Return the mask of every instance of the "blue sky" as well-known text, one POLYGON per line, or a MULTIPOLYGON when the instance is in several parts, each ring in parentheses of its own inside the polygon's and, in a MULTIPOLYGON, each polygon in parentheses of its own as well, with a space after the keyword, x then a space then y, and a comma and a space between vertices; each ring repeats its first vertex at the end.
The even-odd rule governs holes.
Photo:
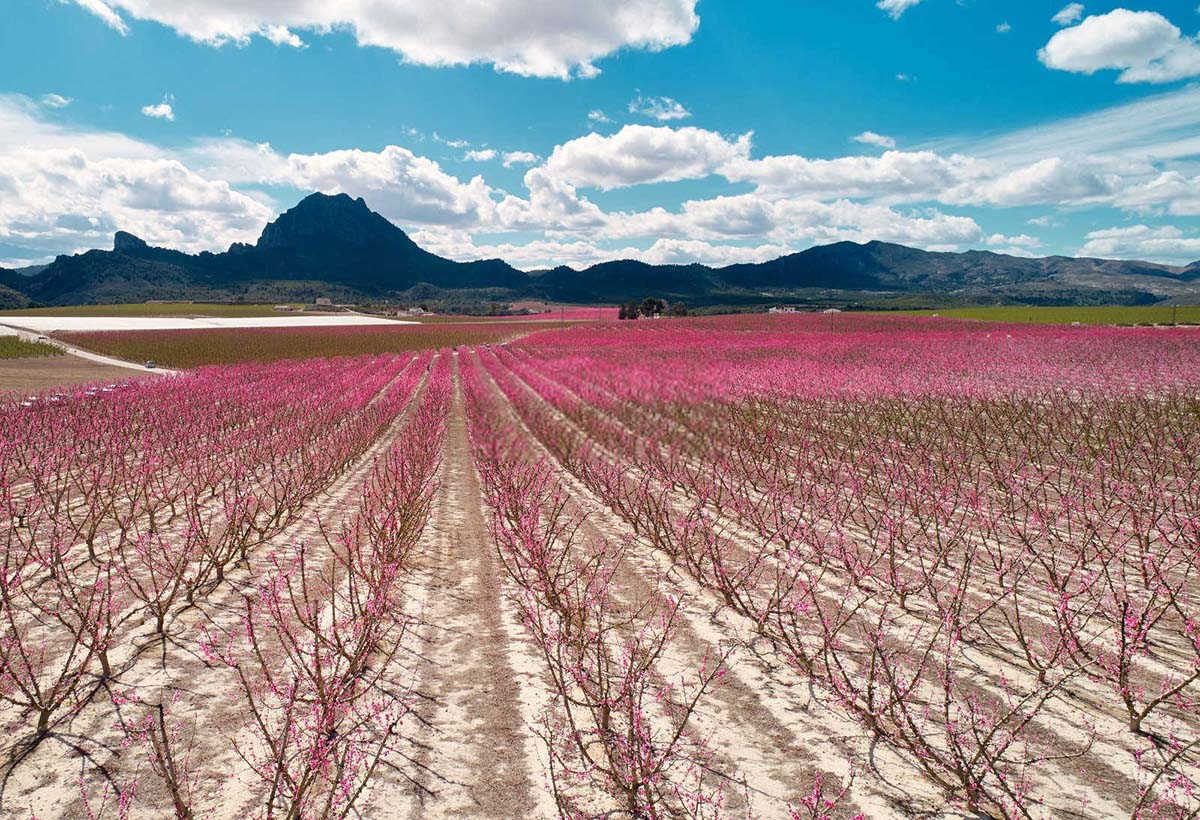
POLYGON ((265 222, 314 189, 360 196, 432 250, 460 259, 500 256, 524 268, 634 256, 656 262, 760 260, 830 241, 883 239, 933 249, 978 248, 1025 254, 1088 254, 1187 263, 1200 257, 1200 15, 1194 1, 1124 6, 982 0, 841 0, 744 3, 684 0, 491 0, 465 13, 462 4, 414 0, 8 0, 0 34, 0 265, 17 266, 108 243, 118 227, 158 244, 197 251, 255 239, 265 222))

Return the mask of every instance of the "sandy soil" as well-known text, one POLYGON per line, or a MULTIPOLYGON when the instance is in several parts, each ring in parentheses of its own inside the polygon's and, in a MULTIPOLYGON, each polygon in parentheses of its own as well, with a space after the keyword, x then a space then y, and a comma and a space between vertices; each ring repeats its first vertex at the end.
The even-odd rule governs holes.
POLYGON ((506 617, 502 595, 505 579, 485 524, 478 478, 467 438, 461 389, 452 405, 435 509, 420 545, 420 567, 410 584, 421 599, 421 626, 411 649, 417 699, 416 716, 401 751, 411 762, 405 777, 375 787, 362 815, 381 818, 440 816, 509 817, 554 816, 536 762, 535 737, 527 730, 533 715, 523 711, 522 696, 541 701, 538 662, 516 625, 506 617))
POLYGON ((136 375, 129 369, 101 364, 66 355, 9 359, 0 359, 0 393, 14 392, 21 394, 30 394, 47 388, 83 384, 96 381, 110 382, 125 380, 136 375))

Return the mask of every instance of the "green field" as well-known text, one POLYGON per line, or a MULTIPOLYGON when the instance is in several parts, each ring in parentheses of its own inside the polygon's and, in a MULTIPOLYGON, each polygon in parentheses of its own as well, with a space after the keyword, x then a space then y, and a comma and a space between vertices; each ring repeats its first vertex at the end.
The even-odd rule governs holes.
POLYGON ((54 307, 0 311, 0 316, 68 316, 91 317, 191 317, 196 316, 219 317, 254 317, 295 315, 289 312, 275 311, 272 304, 238 304, 170 302, 166 303, 135 303, 54 307))
POLYGON ((56 346, 39 342, 25 341, 16 336, 0 335, 0 359, 6 359, 63 355, 61 350, 56 346))
POLYGON ((935 315, 944 317, 1020 323, 1067 324, 1074 322, 1092 325, 1143 325, 1200 324, 1200 306, 1194 305, 1166 306, 1154 305, 1150 306, 995 306, 912 311, 902 311, 904 315, 930 316, 935 315))

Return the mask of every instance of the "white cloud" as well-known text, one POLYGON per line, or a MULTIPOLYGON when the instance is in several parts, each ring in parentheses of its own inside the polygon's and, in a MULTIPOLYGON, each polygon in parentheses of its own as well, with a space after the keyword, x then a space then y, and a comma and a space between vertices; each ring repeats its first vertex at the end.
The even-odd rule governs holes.
POLYGON ((107 25, 123 35, 128 34, 128 27, 117 12, 107 3, 103 0, 74 0, 77 4, 99 18, 107 25))
POLYGON ((1123 209, 1143 214, 1164 212, 1176 216, 1200 216, 1200 174, 1190 177, 1180 171, 1172 170, 1162 172, 1142 183, 1126 186, 1115 195, 1113 204, 1123 209))
POLYGON ((527 165, 537 162, 541 157, 531 152, 525 151, 512 151, 502 152, 488 148, 467 151, 463 159, 466 161, 489 162, 501 157, 503 167, 508 168, 518 164, 527 165))
POLYGON ((41 98, 41 104, 46 107, 60 109, 68 106, 74 101, 70 98, 56 93, 48 93, 41 98))
POLYGON ((458 149, 470 147, 470 142, 463 139, 455 139, 443 137, 435 130, 431 135, 433 140, 446 145, 449 147, 458 149))
POLYGON ((1020 205, 1082 203, 1103 198, 1113 193, 1121 185, 1119 176, 1107 174, 1102 164, 1094 164, 1084 160, 1066 160, 1053 156, 1007 172, 991 175, 984 179, 964 180, 938 197, 940 201, 962 204, 1013 206, 1020 205))
POLYGON ((507 168, 517 164, 531 164, 536 162, 541 158, 532 152, 524 151, 511 151, 503 153, 503 166, 507 168))
POLYGON ((1009 236, 997 233, 986 238, 985 242, 994 252, 1015 256, 1024 256, 1028 257, 1036 255, 1035 249, 1040 248, 1042 244, 1038 238, 1027 234, 1021 234, 1009 236))
POLYGON ((943 213, 934 209, 906 212, 882 205, 839 200, 828 202, 802 198, 774 198, 752 193, 685 202, 677 213, 658 208, 642 212, 612 214, 598 234, 606 238, 629 239, 649 236, 678 239, 699 239, 717 241, 765 239, 776 244, 797 247, 846 240, 862 242, 879 239, 927 247, 935 245, 954 247, 977 240, 983 232, 973 219, 943 213))
POLYGON ((585 197, 581 197, 572 183, 555 177, 544 167, 535 167, 525 173, 523 180, 529 192, 528 200, 510 194, 496 204, 496 223, 508 230, 534 230, 563 232, 578 231, 594 231, 605 225, 607 217, 601 209, 585 197))
POLYGON ((744 245, 716 244, 698 240, 658 239, 645 248, 634 246, 606 247, 597 242, 585 240, 568 241, 536 240, 521 244, 503 243, 477 245, 466 231, 415 231, 412 236, 421 246, 441 255, 462 261, 492 258, 501 258, 524 270, 543 269, 565 264, 578 269, 603 262, 632 259, 654 264, 688 264, 696 262, 717 267, 737 263, 766 261, 793 252, 793 248, 774 244, 744 245))
POLYGON ((898 19, 909 9, 919 4, 922 0, 878 0, 876 7, 889 15, 894 20, 898 19))
POLYGON ((855 142, 863 144, 873 145, 885 148, 892 149, 896 147, 896 141, 892 138, 888 136, 879 134, 868 130, 861 133, 851 138, 855 142))
POLYGON ((275 211, 256 197, 236 190, 228 181, 209 178, 155 146, 112 133, 79 131, 43 121, 27 99, 0 95, 0 215, 0 243, 25 249, 30 259, 95 247, 108 247, 115 229, 129 230, 151 242, 191 251, 222 250, 234 241, 253 241, 275 211))
POLYGON ((1095 256, 1111 258, 1128 258, 1163 262, 1169 264, 1187 264, 1200 258, 1200 237, 1187 235, 1175 226, 1150 227, 1141 223, 1130 227, 1105 229, 1091 232, 1086 235, 1086 241, 1079 252, 1081 256, 1095 256))
POLYGON ((901 82, 910 82, 915 81, 915 78, 908 74, 902 72, 895 75, 897 80, 901 82))
POLYGON ((640 184, 702 178, 714 173, 732 160, 748 158, 751 142, 751 133, 730 140, 715 132, 692 127, 673 128, 664 126, 627 125, 615 134, 604 136, 593 133, 556 146, 545 164, 546 174, 576 186, 595 187, 605 190, 640 184))
POLYGON ((602 109, 594 109, 589 111, 587 117, 590 122, 601 123, 606 123, 611 122, 602 109))
POLYGON ((997 33, 1004 34, 1011 32, 1012 28, 1011 24, 1005 21, 997 25, 995 29, 997 33))
POLYGON ((943 156, 931 151, 910 152, 889 150, 878 156, 851 156, 832 159, 812 159, 797 155, 766 156, 760 159, 734 158, 721 167, 720 173, 732 182, 753 182, 758 191, 776 196, 797 196, 827 199, 841 197, 867 198, 934 199, 942 192, 953 189, 965 183, 985 179, 991 171, 990 167, 963 155, 943 156))
POLYGON ((489 224, 494 221, 496 204, 491 197, 492 191, 478 175, 465 183, 443 171, 437 162, 395 145, 389 145, 376 152, 350 149, 314 154, 280 154, 265 144, 257 145, 237 140, 214 140, 204 142, 186 154, 186 158, 196 167, 215 177, 237 184, 283 186, 363 197, 374 209, 400 224, 430 224, 456 226, 489 224))
POLYGON ((278 46, 289 46, 295 48, 301 48, 305 46, 303 40, 296 34, 289 30, 286 26, 280 25, 265 25, 261 31, 261 35, 269 41, 278 46))
POLYGON ((734 264, 764 262, 794 252, 793 248, 775 244, 749 245, 722 245, 696 240, 662 238, 657 240, 646 250, 634 258, 654 264, 688 264, 696 262, 716 267, 734 264))
POLYGON ((145 116, 157 119, 163 119, 169 121, 174 121, 175 117, 173 109, 173 95, 166 95, 161 103, 148 105, 141 107, 141 113, 145 116))
POLYGON ((1200 75, 1200 45, 1195 38, 1183 36, 1178 28, 1159 13, 1148 11, 1135 11, 1119 8, 1106 14, 1086 17, 1080 24, 1058 31, 1038 53, 1039 58, 1047 67, 1072 72, 1089 74, 1108 69, 1119 70, 1118 83, 1148 82, 1163 83, 1200 75))
POLYGON ((1061 26, 1067 26, 1078 22, 1082 17, 1084 7, 1083 3, 1073 2, 1064 7, 1051 18, 1053 22, 1061 26))
POLYGON ((687 118, 691 116, 690 112, 678 101, 666 96, 656 97, 644 97, 640 94, 628 103, 628 112, 637 114, 663 122, 687 118))
POLYGON ((986 243, 990 245, 1011 245, 1029 248, 1037 247, 1041 245, 1041 241, 1037 238, 1027 234, 1022 234, 1009 236, 997 233, 990 236, 986 239, 986 243))
POLYGON ((352 32, 360 45, 392 49, 410 63, 429 66, 489 64, 499 71, 528 76, 567 78, 595 76, 599 71, 594 62, 624 48, 659 50, 688 43, 700 22, 695 12, 696 0, 611 0, 602 4, 587 0, 561 0, 552 4, 533 0, 500 0, 472 5, 469 10, 455 4, 428 0, 126 0, 74 0, 123 34, 128 29, 118 10, 131 17, 159 22, 194 40, 208 44, 245 43, 255 36, 291 46, 302 45, 296 30, 322 34, 338 28, 352 32))
POLYGON ((996 160, 1013 165, 1048 157, 1112 156, 1134 161, 1154 162, 1180 159, 1200 154, 1200 87, 1188 87, 1100 110, 1089 114, 1054 121, 981 140, 959 140, 934 143, 929 146, 940 153, 962 153, 983 159, 996 160))

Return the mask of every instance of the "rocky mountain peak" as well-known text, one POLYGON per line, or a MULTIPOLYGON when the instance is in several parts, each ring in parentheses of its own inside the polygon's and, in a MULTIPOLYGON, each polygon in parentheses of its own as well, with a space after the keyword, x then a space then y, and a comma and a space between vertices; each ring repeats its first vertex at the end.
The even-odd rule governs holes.
POLYGON ((117 231, 114 236, 113 249, 115 252, 126 253, 134 253, 148 249, 147 243, 139 237, 125 231, 117 231))

